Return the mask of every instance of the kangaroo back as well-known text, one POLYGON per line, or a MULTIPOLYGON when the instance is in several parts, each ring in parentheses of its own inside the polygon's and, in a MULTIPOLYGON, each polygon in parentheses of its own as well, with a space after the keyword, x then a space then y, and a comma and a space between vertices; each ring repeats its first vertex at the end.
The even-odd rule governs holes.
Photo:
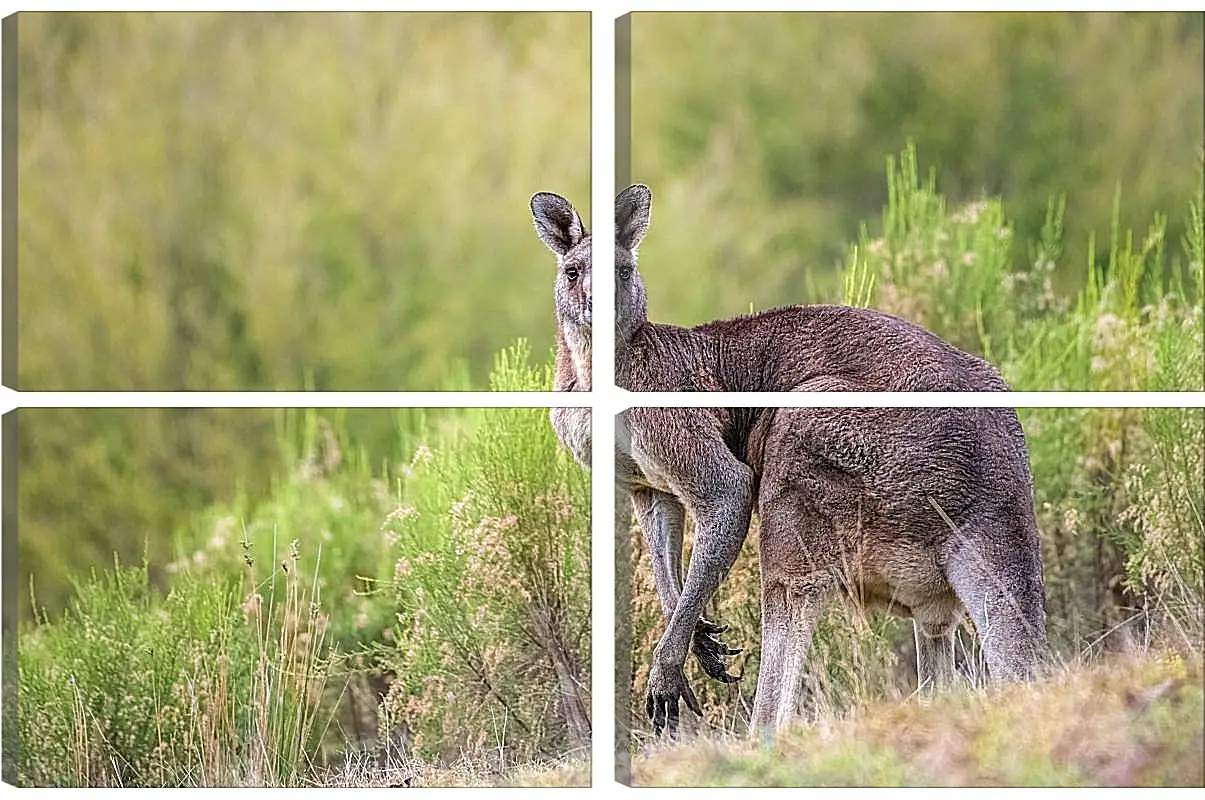
POLYGON ((630 391, 1002 391, 1008 388, 998 372, 982 359, 954 348, 931 332, 909 322, 874 310, 828 305, 791 306, 704 324, 689 329, 648 322, 646 292, 638 269, 637 250, 648 230, 651 217, 651 192, 639 183, 625 190, 616 198, 616 382, 630 391))

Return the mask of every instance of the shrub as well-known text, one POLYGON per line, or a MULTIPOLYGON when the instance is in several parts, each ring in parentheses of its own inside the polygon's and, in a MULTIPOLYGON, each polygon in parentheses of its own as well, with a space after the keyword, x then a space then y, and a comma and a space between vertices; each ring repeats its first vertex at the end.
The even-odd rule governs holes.
MULTIPOLYGON (((418 448, 405 475, 397 508, 384 521, 397 558, 390 594, 398 609, 393 645, 377 652, 397 676, 382 707, 382 732, 392 740, 402 739, 408 757, 453 760, 463 754, 489 757, 497 770, 516 761, 588 749, 590 725, 589 656, 589 479, 559 445, 550 427, 546 409, 493 409, 474 432, 451 448, 418 448)), ((548 388, 549 369, 528 367, 526 348, 521 345, 499 356, 490 384, 497 390, 548 388)))

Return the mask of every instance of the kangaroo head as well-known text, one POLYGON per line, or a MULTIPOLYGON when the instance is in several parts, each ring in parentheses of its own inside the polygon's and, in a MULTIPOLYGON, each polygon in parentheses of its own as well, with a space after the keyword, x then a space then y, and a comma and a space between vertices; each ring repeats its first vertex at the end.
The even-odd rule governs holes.
POLYGON ((542 192, 532 196, 531 207, 537 235, 557 257, 558 272, 554 291, 557 320, 566 336, 589 340, 592 320, 591 238, 578 213, 566 199, 556 194, 542 192))
POLYGON ((615 202, 616 239, 615 244, 616 347, 620 348, 630 340, 633 334, 647 319, 647 307, 644 287, 637 268, 637 249, 649 226, 651 202, 651 193, 646 185, 637 184, 627 188, 618 195, 615 202))

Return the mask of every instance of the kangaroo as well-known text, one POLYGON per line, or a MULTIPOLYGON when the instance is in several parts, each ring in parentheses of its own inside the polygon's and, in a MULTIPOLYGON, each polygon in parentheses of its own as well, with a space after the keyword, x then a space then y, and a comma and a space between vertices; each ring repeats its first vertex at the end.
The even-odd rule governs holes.
MULTIPOLYGON (((701 618, 703 608, 728 573, 747 534, 756 497, 763 531, 763 597, 778 597, 791 575, 811 573, 799 565, 816 564, 816 575, 829 575, 841 587, 839 567, 859 565, 864 551, 824 535, 817 520, 846 529, 848 517, 833 510, 834 497, 854 498, 837 506, 875 509, 879 552, 908 552, 941 564, 950 592, 936 592, 934 575, 867 566, 872 594, 896 598, 886 605, 897 613, 914 615, 918 639, 918 668, 923 683, 936 683, 953 670, 952 649, 929 641, 951 641, 953 611, 941 618, 938 600, 950 602, 951 593, 973 610, 995 678, 1028 674, 1044 643, 1041 570, 1031 505, 1011 509, 1033 535, 1015 544, 1024 549, 1007 565, 1023 580, 1003 581, 1000 560, 973 568, 962 565, 971 553, 999 549, 977 516, 950 499, 959 492, 934 493, 927 508, 944 524, 916 546, 905 535, 932 521, 909 503, 924 492, 923 480, 937 479, 918 465, 934 456, 923 447, 910 451, 913 467, 900 484, 867 482, 872 473, 856 471, 857 462, 820 458, 815 452, 839 455, 876 441, 899 449, 895 428, 868 432, 860 420, 849 420, 845 427, 808 425, 811 410, 635 408, 622 416, 617 427, 616 474, 629 496, 653 560, 655 584, 667 625, 654 651, 645 706, 656 731, 677 729, 679 700, 701 713, 682 669, 689 648, 711 678, 732 682, 722 658, 738 653, 715 638, 724 629, 701 618), (695 542, 684 581, 681 576, 682 532, 686 512, 695 520, 695 542), (804 525, 844 559, 816 561, 815 543, 799 532, 804 525), (1037 586, 1039 602, 1004 602, 1020 584, 1037 586), (1006 654, 1022 630, 1032 631, 1015 659, 1006 654), (829 439, 800 441, 794 426, 829 439), (1008 591, 987 592, 983 584, 990 576, 1008 591), (845 493, 813 480, 817 471, 845 493), (983 547, 956 547, 967 535, 983 547), (1005 616, 1008 626, 980 627, 1005 616)), ((990 364, 954 348, 923 328, 879 312, 825 305, 788 307, 687 329, 650 323, 635 253, 649 226, 652 193, 636 184, 616 198, 616 381, 632 391, 1007 391, 1007 385, 990 364)), ((771 608, 763 625, 763 659, 752 729, 785 723, 797 697, 797 678, 815 624, 812 612, 832 598, 827 584, 816 576, 815 600, 787 623, 771 608)), ((1005 434, 989 441, 972 426, 953 427, 956 480, 971 475, 974 458, 991 456, 1026 477, 1024 496, 1028 498, 1028 465, 1016 412, 1001 412, 1005 434)))
MULTIPOLYGON (((532 198, 530 204, 537 235, 557 257, 557 275, 554 288, 557 329, 553 391, 591 391, 592 318, 591 238, 576 210, 560 196, 549 193, 537 193, 532 198)), ((589 408, 551 408, 550 413, 551 424, 558 438, 585 470, 591 468, 591 413, 589 408)))

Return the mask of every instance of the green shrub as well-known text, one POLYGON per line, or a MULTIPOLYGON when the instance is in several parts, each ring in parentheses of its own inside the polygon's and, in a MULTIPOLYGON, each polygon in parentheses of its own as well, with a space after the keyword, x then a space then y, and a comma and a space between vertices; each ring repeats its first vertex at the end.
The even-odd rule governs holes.
MULTIPOLYGON (((488 758, 492 770, 589 751, 589 480, 554 439, 546 409, 431 409, 376 412, 394 425, 398 449, 412 448, 404 461, 384 457, 379 468, 350 430, 380 423, 348 411, 278 413, 277 436, 285 467, 269 480, 269 496, 259 501, 245 495, 207 509, 176 537, 176 559, 159 569, 168 587, 162 594, 151 579, 151 567, 106 571, 78 585, 69 609, 61 619, 43 614, 22 634, 18 657, 20 741, 53 744, 20 747, 20 782, 55 785, 292 785, 324 781, 341 765, 372 751, 379 730, 388 757, 402 733, 404 765, 423 758, 435 766, 488 758)), ((530 367, 528 346, 521 342, 497 355, 490 385, 501 391, 547 390, 552 380, 549 366, 530 367)))
MULTIPOLYGON (((549 424, 547 409, 492 409, 472 434, 451 446, 418 447, 403 480, 398 506, 384 521, 397 560, 390 592, 398 611, 393 644, 380 650, 379 657, 397 676, 382 707, 382 732, 392 740, 401 737, 411 758, 454 760, 464 754, 489 758, 497 770, 509 763, 588 749, 590 724, 590 664, 589 479, 557 442, 549 424)), ((500 391, 548 387, 549 369, 528 367, 525 346, 500 355, 490 385, 500 391)))

